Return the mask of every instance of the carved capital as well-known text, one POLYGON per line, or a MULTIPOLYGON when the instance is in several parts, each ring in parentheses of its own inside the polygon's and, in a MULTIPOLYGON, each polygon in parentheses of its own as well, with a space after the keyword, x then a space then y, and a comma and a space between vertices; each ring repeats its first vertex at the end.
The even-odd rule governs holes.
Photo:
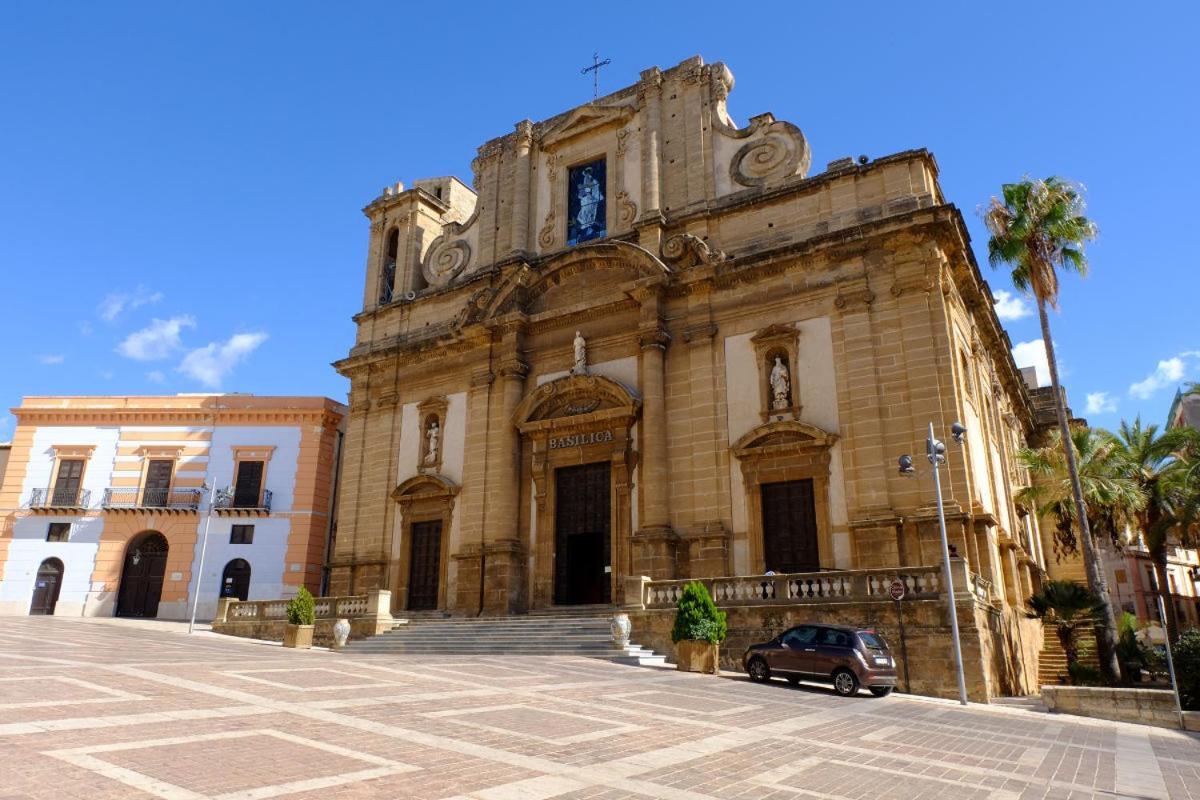
POLYGON ((523 380, 528 375, 530 368, 528 364, 515 357, 502 363, 499 368, 498 373, 500 377, 519 379, 523 380))
POLYGON ((470 380, 470 386, 473 388, 479 388, 488 386, 494 381, 495 375, 489 370, 483 370, 472 373, 470 380))
POLYGON ((874 293, 867 288, 864 287, 845 291, 839 291, 834 301, 836 308, 844 310, 860 304, 864 306, 869 306, 875 298, 874 293))
POLYGON ((652 328, 644 329, 639 332, 638 341, 641 349, 657 348, 661 350, 665 350, 671 341, 671 336, 664 327, 657 326, 652 328))
POLYGON ((716 324, 710 321, 693 325, 686 328, 682 333, 684 341, 690 344, 699 344, 704 343, 711 339, 716 335, 718 328, 716 324))

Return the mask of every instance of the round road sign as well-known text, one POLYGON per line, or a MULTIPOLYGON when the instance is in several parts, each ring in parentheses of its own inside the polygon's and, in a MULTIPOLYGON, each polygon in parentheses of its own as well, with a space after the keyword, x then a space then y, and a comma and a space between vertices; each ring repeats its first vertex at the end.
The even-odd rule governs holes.
POLYGON ((902 600, 905 595, 905 586, 903 582, 899 580, 894 580, 889 587, 889 594, 893 600, 899 601, 902 600))

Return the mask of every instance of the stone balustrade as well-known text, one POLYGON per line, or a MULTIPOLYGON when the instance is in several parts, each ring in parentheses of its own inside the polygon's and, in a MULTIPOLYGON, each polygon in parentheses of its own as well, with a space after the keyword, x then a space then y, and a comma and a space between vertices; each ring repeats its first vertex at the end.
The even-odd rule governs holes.
MULTIPOLYGON (((941 595, 943 582, 941 566, 856 570, 694 579, 704 584, 718 606, 784 605, 810 603, 879 601, 890 600, 889 587, 897 580, 905 585, 905 599, 936 599, 941 595)), ((638 598, 634 604, 649 609, 674 608, 688 580, 654 581, 634 577, 637 584, 632 595, 627 591, 627 597, 638 598)))
MULTIPOLYGON (((315 598, 315 622, 314 641, 319 644, 326 644, 332 641, 332 626, 337 619, 349 619, 352 639, 370 636, 392 629, 394 621, 390 613, 390 592, 386 590, 372 590, 364 595, 315 598)), ((245 637, 281 641, 287 621, 287 599, 244 601, 223 597, 219 602, 217 612, 212 622, 213 632, 245 637)))

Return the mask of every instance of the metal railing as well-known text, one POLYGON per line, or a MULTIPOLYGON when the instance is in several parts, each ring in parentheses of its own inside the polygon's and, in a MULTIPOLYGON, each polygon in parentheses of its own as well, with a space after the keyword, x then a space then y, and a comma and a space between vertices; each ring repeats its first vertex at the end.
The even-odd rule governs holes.
POLYGON ((87 508, 90 501, 91 490, 52 488, 32 489, 28 508, 34 509, 49 508, 87 508))
POLYGON ((198 510, 203 492, 199 488, 175 489, 153 488, 139 489, 135 487, 111 487, 104 490, 102 507, 106 509, 115 509, 158 508, 180 510, 198 510))
POLYGON ((239 509, 264 512, 270 512, 272 504, 272 491, 263 489, 260 502, 257 497, 250 501, 243 497, 238 497, 232 486, 215 492, 213 507, 218 510, 235 510, 239 509))

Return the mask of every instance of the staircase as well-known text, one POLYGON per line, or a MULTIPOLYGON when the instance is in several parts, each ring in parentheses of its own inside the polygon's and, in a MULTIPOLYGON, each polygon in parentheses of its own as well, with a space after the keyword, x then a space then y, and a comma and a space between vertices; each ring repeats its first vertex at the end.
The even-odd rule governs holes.
MULTIPOLYGON (((1046 624, 1043 629, 1044 639, 1039 658, 1039 685, 1057 685, 1064 682, 1068 673, 1066 655, 1061 646, 1052 624, 1046 624)), ((1079 662, 1095 669, 1099 668, 1094 631, 1085 629, 1076 633, 1077 647, 1080 652, 1079 662)))
POLYGON ((451 617, 439 614, 411 614, 387 633, 351 642, 343 652, 367 655, 468 655, 581 656, 599 658, 630 665, 657 666, 665 663, 665 657, 632 643, 621 650, 613 644, 610 629, 611 612, 572 610, 568 611, 546 611, 507 617, 451 617))

